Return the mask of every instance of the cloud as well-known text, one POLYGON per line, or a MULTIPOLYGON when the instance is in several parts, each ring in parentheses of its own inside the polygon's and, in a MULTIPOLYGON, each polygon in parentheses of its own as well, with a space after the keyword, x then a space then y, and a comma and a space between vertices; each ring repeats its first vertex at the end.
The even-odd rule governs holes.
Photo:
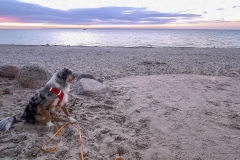
POLYGON ((231 8, 236 8, 240 7, 240 6, 234 6, 231 8))
POLYGON ((77 25, 86 24, 143 24, 141 23, 148 24, 164 24, 174 22, 179 19, 189 19, 198 18, 202 16, 195 14, 172 13, 163 13, 155 11, 150 11, 145 8, 121 7, 112 7, 90 8, 84 8, 72 9, 67 11, 49 8, 34 4, 20 2, 13 0, 0 0, 1 5, 0 6, 0 17, 4 17, 9 19, 13 19, 17 22, 32 23, 40 23, 63 24, 73 24, 77 25))

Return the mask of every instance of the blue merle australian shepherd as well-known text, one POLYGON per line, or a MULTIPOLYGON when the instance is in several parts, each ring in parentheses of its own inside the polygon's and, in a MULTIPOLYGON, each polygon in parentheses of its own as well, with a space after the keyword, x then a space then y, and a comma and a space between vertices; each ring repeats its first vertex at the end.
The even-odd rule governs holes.
POLYGON ((54 125, 51 121, 50 115, 50 111, 54 111, 55 108, 58 107, 62 108, 63 111, 71 122, 76 122, 76 120, 70 116, 69 112, 67 108, 66 104, 68 101, 68 93, 70 89, 70 85, 72 81, 73 81, 75 77, 70 69, 66 68, 65 68, 58 70, 46 84, 42 89, 41 89, 31 98, 24 111, 23 114, 17 116, 9 117, 6 118, 1 121, 0 122, 0 131, 6 131, 10 129, 13 124, 14 123, 20 121, 29 122, 33 123, 36 121, 46 121, 46 125, 49 127, 54 125))

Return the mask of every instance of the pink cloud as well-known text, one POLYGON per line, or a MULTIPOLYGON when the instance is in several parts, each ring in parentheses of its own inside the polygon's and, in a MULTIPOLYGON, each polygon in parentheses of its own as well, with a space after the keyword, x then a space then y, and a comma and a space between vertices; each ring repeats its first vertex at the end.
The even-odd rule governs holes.
POLYGON ((11 23, 12 22, 16 22, 18 20, 15 18, 11 17, 7 16, 9 17, 0 17, 0 22, 4 23, 5 22, 11 23))

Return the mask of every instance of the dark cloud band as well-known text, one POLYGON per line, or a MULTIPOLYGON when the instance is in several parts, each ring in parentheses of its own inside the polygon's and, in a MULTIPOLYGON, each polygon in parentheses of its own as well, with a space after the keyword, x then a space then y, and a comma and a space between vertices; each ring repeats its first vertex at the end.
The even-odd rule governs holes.
POLYGON ((180 18, 185 19, 190 19, 198 17, 201 17, 201 15, 193 14, 171 13, 163 13, 155 11, 150 11, 145 8, 120 7, 112 7, 90 8, 86 8, 72 9, 67 11, 54 9, 49 8, 34 4, 20 2, 12 0, 0 0, 1 5, 0 6, 0 17, 10 17, 14 19, 18 22, 33 23, 42 23, 65 24, 73 24, 77 25, 92 24, 143 24, 141 23, 148 24, 164 24, 175 21, 180 18))

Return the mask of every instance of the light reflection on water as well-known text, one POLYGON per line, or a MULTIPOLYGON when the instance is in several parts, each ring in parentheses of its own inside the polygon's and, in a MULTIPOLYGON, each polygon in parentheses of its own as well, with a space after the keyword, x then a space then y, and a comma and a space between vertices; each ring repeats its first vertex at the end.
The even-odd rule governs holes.
POLYGON ((233 47, 240 48, 240 31, 234 30, 144 30, 122 29, 89 29, 85 30, 79 29, 41 29, 37 30, 0 30, 0 44, 10 44, 33 45, 43 45, 47 44, 54 45, 89 46, 109 46, 140 47, 201 47, 199 48, 214 47, 220 48, 233 47))

